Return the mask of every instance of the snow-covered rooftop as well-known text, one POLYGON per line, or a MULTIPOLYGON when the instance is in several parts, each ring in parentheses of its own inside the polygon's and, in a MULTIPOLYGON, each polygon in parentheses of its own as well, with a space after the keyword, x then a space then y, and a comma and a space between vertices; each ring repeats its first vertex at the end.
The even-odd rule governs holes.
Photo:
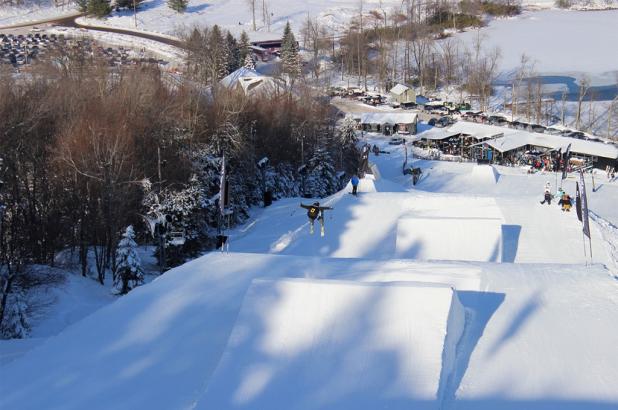
POLYGON ((221 80, 220 79, 220 84, 226 87, 231 87, 236 85, 238 81, 242 78, 255 77, 262 77, 259 73, 254 70, 244 67, 242 67, 229 74, 221 80))
POLYGON ((369 113, 364 113, 360 116, 362 124, 406 124, 415 123, 417 119, 417 114, 415 113, 383 112, 367 112, 369 113))
POLYGON ((571 145, 571 151, 575 153, 614 159, 618 158, 618 148, 614 145, 562 136, 537 133, 503 127, 499 127, 462 121, 455 124, 448 129, 449 132, 456 132, 474 136, 478 139, 497 137, 492 139, 483 142, 501 152, 505 152, 525 146, 530 145, 552 149, 560 149, 564 152, 570 143, 571 145), (502 134, 504 135, 499 137, 495 136, 502 134))
POLYGON ((390 93, 397 95, 401 95, 410 89, 410 88, 402 84, 398 84, 391 88, 390 93))
POLYGON ((459 132, 444 128, 439 128, 433 127, 428 130, 418 134, 417 138, 421 139, 432 140, 442 140, 459 134, 459 132))

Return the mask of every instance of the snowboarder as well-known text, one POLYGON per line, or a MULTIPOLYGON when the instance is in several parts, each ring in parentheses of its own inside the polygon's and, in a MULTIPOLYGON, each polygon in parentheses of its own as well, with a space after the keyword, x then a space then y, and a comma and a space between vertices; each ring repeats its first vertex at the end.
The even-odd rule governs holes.
POLYGON ((380 152, 380 150, 378 146, 374 144, 372 150, 374 154, 374 155, 379 156, 380 152))
POLYGON ((321 232, 321 236, 324 236, 325 232, 324 227, 324 210, 331 210, 334 208, 328 207, 320 206, 319 202, 315 202, 311 205, 306 205, 301 203, 301 207, 308 210, 307 215, 310 221, 310 233, 313 234, 314 232, 314 223, 317 218, 320 222, 321 232))
POLYGON ((356 196, 357 194, 357 189, 360 181, 357 175, 355 174, 354 174, 351 179, 352 190, 352 194, 356 196))
POLYGON ((562 198, 565 194, 565 192, 562 187, 560 187, 557 192, 555 197, 560 198, 562 198))
POLYGON ((544 195, 544 200, 539 203, 543 204, 545 203, 547 202, 549 206, 551 203, 552 196, 551 191, 551 186, 549 182, 547 182, 545 186, 544 195))
POLYGON ((562 211, 570 212, 570 211, 572 204, 570 196, 566 193, 564 193, 559 201, 559 205, 563 206, 562 207, 562 211))

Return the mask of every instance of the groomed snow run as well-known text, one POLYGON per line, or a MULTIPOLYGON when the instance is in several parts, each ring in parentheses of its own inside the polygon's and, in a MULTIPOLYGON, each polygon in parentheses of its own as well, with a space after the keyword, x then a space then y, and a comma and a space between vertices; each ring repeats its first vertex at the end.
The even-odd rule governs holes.
MULTIPOLYGON (((618 329, 614 324, 618 311, 618 283, 603 266, 510 264, 443 262, 385 261, 249 254, 212 253, 175 269, 79 322, 3 368, 3 382, 0 386, 0 408, 33 409, 181 409, 208 405, 202 399, 226 347, 246 293, 254 279, 291 277, 369 282, 424 282, 442 284, 455 288, 466 313, 466 325, 461 341, 457 344, 454 369, 441 381, 440 402, 445 406, 481 409, 511 408, 526 409, 566 408, 587 410, 613 408, 618 402, 615 380, 618 376, 618 357, 614 354, 618 339, 618 329)), ((375 354, 399 358, 372 366, 373 373, 404 376, 414 358, 405 353, 420 346, 404 347, 393 343, 375 354)), ((278 373, 292 376, 288 367, 317 365, 318 357, 290 349, 286 361, 281 361, 278 373)), ((362 299, 341 301, 340 309, 366 315, 365 320, 381 313, 373 302, 362 299)), ((311 332, 300 332, 295 335, 298 345, 310 346, 314 343, 311 332)), ((264 315, 272 327, 293 325, 279 321, 274 313, 264 315)), ((435 368, 431 367, 421 386, 435 385, 435 368)), ((272 291, 271 306, 285 303, 285 295, 272 291)), ((298 392, 298 401, 310 403, 313 398, 307 390, 298 392)), ((344 364, 347 356, 354 357, 354 350, 341 350, 339 360, 344 364)), ((325 372, 323 378, 333 377, 337 373, 325 372)), ((260 329, 258 318, 251 326, 260 329)), ((430 316, 414 317, 423 321, 430 316)), ((308 315, 320 312, 306 310, 308 315)), ((435 409, 441 404, 434 399, 435 409)))
POLYGON ((326 280, 288 279, 276 281, 255 280, 247 293, 226 349, 204 396, 198 403, 197 409, 363 409, 387 408, 392 409, 436 409, 441 379, 446 379, 453 369, 456 345, 463 331, 465 316, 463 308, 451 287, 409 283, 363 283, 326 280))
POLYGON ((250 222, 229 232, 231 253, 213 252, 176 268, 83 319, 1 368, 0 409, 111 409, 276 408, 292 397, 302 409, 401 407, 450 409, 604 410, 618 407, 618 326, 618 286, 616 264, 618 182, 597 176, 594 193, 589 175, 586 179, 591 212, 592 261, 575 212, 563 212, 555 203, 540 205, 546 181, 574 193, 575 175, 561 181, 557 174, 529 174, 519 168, 495 167, 500 177, 491 183, 495 171, 475 171, 474 164, 411 160, 407 164, 424 169, 418 185, 402 174, 403 150, 374 135, 365 136, 390 154, 370 157, 382 177, 362 179, 358 198, 348 193, 349 188, 319 201, 335 209, 326 213, 326 235, 310 234, 306 214, 299 204, 314 200, 284 199, 265 209, 254 209, 250 222), (423 253, 405 253, 406 259, 397 259, 398 244, 406 234, 425 246, 423 253), (450 306, 443 293, 452 290, 450 306), (452 309, 458 299, 463 309, 452 309), (441 226, 426 224, 438 220, 441 226))

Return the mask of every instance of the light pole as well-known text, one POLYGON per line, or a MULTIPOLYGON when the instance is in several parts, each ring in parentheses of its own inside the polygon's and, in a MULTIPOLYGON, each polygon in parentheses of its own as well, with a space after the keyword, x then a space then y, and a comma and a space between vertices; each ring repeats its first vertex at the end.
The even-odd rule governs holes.
POLYGON ((137 27, 136 10, 136 0, 133 0, 134 14, 134 22, 136 29, 137 27))

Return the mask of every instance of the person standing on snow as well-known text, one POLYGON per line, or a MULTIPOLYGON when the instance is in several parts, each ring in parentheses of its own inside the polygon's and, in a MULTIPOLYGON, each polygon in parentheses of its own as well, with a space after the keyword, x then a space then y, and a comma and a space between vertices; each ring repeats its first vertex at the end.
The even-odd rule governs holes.
POLYGON ((562 187, 560 187, 557 192, 555 197, 558 198, 562 198, 564 196, 565 192, 562 187))
POLYGON ((352 190, 352 194, 356 196, 357 194, 357 189, 360 181, 357 175, 355 174, 354 174, 351 179, 352 190))
POLYGON ((563 193, 559 202, 559 206, 560 204, 562 207, 562 211, 565 211, 570 212, 570 211, 572 204, 570 196, 566 193, 563 193))
POLYGON ((549 182, 547 182, 545 186, 544 195, 544 200, 539 203, 543 204, 545 203, 547 202, 549 206, 551 203, 552 196, 551 191, 551 186, 549 182))

